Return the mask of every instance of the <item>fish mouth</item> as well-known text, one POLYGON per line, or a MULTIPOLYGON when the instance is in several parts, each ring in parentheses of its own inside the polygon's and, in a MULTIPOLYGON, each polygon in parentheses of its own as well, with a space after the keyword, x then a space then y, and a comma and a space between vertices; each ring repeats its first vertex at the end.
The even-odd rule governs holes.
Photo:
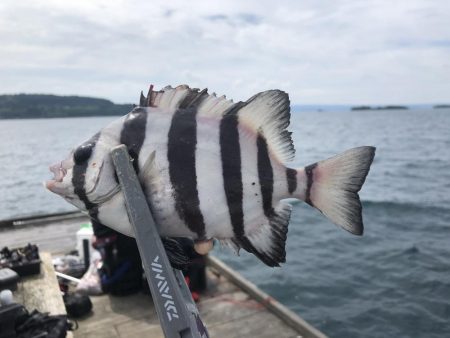
POLYGON ((61 184, 63 180, 67 173, 67 169, 63 167, 63 163, 61 161, 60 163, 49 166, 49 170, 53 173, 54 177, 51 179, 46 181, 44 184, 47 189, 55 193, 60 194, 64 191, 63 190, 61 184))
POLYGON ((61 163, 50 166, 49 169, 54 175, 54 177, 52 180, 56 182, 62 182, 63 180, 63 179, 67 173, 67 171, 63 166, 62 161, 61 163))

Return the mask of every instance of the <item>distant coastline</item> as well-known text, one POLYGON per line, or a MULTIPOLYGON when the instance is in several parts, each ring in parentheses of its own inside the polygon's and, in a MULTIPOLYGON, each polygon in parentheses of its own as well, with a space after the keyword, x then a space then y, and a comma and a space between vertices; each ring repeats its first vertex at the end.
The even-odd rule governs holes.
POLYGON ((434 104, 433 109, 446 109, 450 108, 450 104, 441 104, 439 105, 435 105, 434 104))
POLYGON ((369 106, 357 106, 351 107, 352 112, 353 111, 370 110, 407 110, 410 108, 406 106, 394 105, 388 105, 386 106, 373 106, 375 107, 369 106))
POLYGON ((15 119, 38 118, 84 117, 95 116, 108 116, 125 115, 133 108, 133 104, 117 104, 105 99, 76 96, 63 96, 35 94, 19 94, 15 95, 0 95, 0 119, 15 119))
POLYGON ((337 112, 360 111, 371 111, 394 110, 401 110, 405 111, 420 110, 447 109, 450 109, 450 104, 440 104, 436 105, 430 104, 416 104, 400 105, 366 105, 332 104, 291 104, 291 112, 295 113, 300 112, 337 112))
MULTIPOLYGON (((127 114, 135 106, 132 104, 116 104, 109 100, 100 98, 77 96, 65 96, 37 94, 16 94, 14 95, 0 95, 0 119, 18 119, 51 118, 77 117, 106 116, 121 116, 127 114)), ((341 104, 334 105, 330 104, 316 105, 314 104, 291 104, 291 112, 337 112, 360 111, 391 110, 437 109, 450 109, 450 104, 439 104, 435 105, 429 104, 395 105, 375 106, 364 105, 356 106, 341 104)))

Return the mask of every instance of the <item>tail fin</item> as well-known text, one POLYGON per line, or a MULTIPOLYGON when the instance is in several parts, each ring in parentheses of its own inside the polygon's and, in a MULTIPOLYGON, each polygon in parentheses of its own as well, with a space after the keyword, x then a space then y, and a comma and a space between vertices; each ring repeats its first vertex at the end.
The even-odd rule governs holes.
POLYGON ((363 235, 363 224, 361 210, 362 208, 358 193, 364 182, 368 173, 375 154, 375 147, 365 146, 348 150, 341 154, 323 161, 313 164, 303 169, 306 177, 306 184, 304 198, 305 201, 319 210, 335 224, 356 235, 363 235))

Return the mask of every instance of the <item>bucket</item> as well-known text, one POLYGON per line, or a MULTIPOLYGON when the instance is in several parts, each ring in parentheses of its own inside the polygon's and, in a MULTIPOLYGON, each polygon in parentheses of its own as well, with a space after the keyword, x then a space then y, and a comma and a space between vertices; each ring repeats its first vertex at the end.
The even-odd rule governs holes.
POLYGON ((81 261, 85 262, 85 266, 87 269, 90 263, 90 258, 92 249, 93 231, 91 223, 82 224, 80 230, 78 230, 76 234, 77 240, 77 245, 76 247, 81 261))

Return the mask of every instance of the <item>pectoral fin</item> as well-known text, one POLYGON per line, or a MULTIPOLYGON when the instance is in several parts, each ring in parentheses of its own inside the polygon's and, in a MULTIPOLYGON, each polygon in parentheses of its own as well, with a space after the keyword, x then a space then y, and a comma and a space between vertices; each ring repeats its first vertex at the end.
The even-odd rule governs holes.
POLYGON ((156 179, 158 171, 156 167, 156 160, 155 162, 156 155, 156 151, 153 151, 150 155, 145 162, 143 167, 138 176, 139 179, 141 183, 150 184, 156 179))

